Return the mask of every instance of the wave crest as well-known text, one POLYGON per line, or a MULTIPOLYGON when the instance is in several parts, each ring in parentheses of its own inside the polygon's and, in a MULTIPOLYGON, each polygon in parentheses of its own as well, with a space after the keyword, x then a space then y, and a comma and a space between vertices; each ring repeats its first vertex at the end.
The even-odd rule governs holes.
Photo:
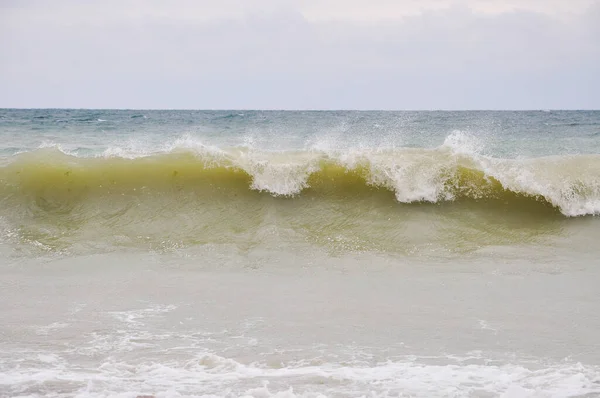
POLYGON ((554 206, 567 217, 600 214, 600 155, 584 155, 522 159, 502 159, 478 155, 471 142, 454 136, 440 147, 433 149, 406 148, 383 150, 366 149, 331 152, 315 151, 262 152, 246 148, 219 148, 197 145, 193 148, 177 144, 165 152, 133 157, 115 150, 95 158, 78 157, 61 152, 59 148, 50 147, 16 155, 0 169, 0 187, 6 194, 26 194, 68 200, 85 196, 142 192, 148 194, 175 190, 193 190, 203 194, 214 192, 242 194, 253 191, 267 192, 274 196, 294 197, 299 195, 342 196, 384 189, 393 192, 397 201, 403 203, 427 202, 434 203, 463 200, 512 200, 523 197, 554 206))

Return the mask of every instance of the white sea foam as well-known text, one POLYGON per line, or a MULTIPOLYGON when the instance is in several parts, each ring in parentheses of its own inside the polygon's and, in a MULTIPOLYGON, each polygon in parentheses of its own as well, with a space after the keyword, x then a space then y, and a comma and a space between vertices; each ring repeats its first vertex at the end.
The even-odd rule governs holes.
POLYGON ((393 397, 404 396, 419 397, 462 397, 483 396, 506 397, 556 397, 600 394, 600 371, 597 367, 574 363, 564 363, 536 368, 515 364, 493 365, 465 363, 455 358, 437 358, 447 364, 432 364, 415 357, 370 365, 329 363, 311 365, 289 363, 275 369, 260 363, 247 364, 206 352, 185 363, 130 363, 107 361, 96 369, 70 367, 61 357, 39 356, 39 368, 19 367, 0 372, 0 391, 13 396, 19 391, 28 391, 27 396, 45 396, 111 397, 115 396, 132 397, 145 394, 157 397, 186 397, 196 396, 209 397, 313 397, 362 396, 393 397))
POLYGON ((553 157, 536 159, 514 160, 502 160, 490 158, 478 158, 478 165, 480 169, 500 182, 505 189, 534 196, 542 197, 555 206, 566 216, 575 216, 600 214, 600 181, 597 177, 600 173, 600 159, 596 156, 581 156, 577 157, 553 157))
MULTIPOLYGON (((72 149, 67 148, 64 144, 55 143, 50 141, 43 141, 38 147, 38 149, 44 150, 45 149, 53 149, 58 151, 69 156, 77 157, 78 156, 76 151, 72 149)), ((16 155, 21 153, 25 153, 28 151, 23 151, 25 152, 19 152, 14 155, 16 155)))
POLYGON ((162 314, 170 312, 176 309, 177 307, 173 305, 169 305, 165 306, 154 306, 154 307, 136 310, 124 311, 117 311, 108 313, 119 321, 133 325, 138 325, 142 319, 159 314, 162 314))
POLYGON ((133 159, 150 156, 161 152, 161 150, 154 148, 147 143, 137 140, 131 139, 125 142, 111 146, 104 150, 98 157, 109 158, 118 158, 133 159))
POLYGON ((63 329, 69 326, 69 324, 68 323, 60 322, 55 322, 48 325, 37 328, 36 333, 36 334, 41 335, 47 335, 57 330, 63 329))
POLYGON ((266 155, 262 152, 241 152, 238 157, 233 160, 234 164, 248 173, 252 178, 252 189, 269 192, 275 195, 294 195, 299 193, 304 189, 308 187, 308 179, 311 174, 319 170, 319 156, 315 156, 310 154, 304 154, 304 156, 295 156, 291 159, 287 156, 283 156, 275 154, 266 155))
POLYGON ((445 184, 446 180, 452 176, 447 173, 453 173, 455 165, 452 159, 438 157, 435 153, 426 151, 421 153, 406 153, 402 156, 370 157, 368 161, 370 168, 370 176, 368 182, 373 185, 386 187, 394 191, 397 200, 403 203, 420 202, 418 201, 436 202, 442 200, 452 200, 453 196, 445 184))

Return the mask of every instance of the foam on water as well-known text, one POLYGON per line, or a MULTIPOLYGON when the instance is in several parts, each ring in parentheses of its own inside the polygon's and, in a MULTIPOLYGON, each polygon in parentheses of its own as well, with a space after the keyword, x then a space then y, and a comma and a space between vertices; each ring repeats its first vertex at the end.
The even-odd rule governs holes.
MULTIPOLYGON (((200 330, 176 332, 166 326, 161 333, 151 333, 149 324, 178 309, 173 305, 155 305, 147 308, 106 312, 107 316, 118 322, 111 328, 85 335, 84 342, 62 344, 51 352, 40 348, 23 350, 14 346, 0 352, 4 357, 0 364, 0 396, 40 397, 44 396, 93 398, 108 397, 134 398, 140 395, 150 395, 157 398, 176 397, 242 397, 255 398, 288 397, 292 398, 345 397, 494 397, 513 398, 594 396, 600 393, 600 367, 566 360, 557 362, 544 359, 507 355, 502 358, 475 351, 461 355, 418 356, 414 355, 397 356, 375 361, 367 348, 352 347, 349 359, 331 347, 321 346, 319 351, 332 354, 314 357, 300 349, 292 349, 294 359, 276 359, 287 350, 280 347, 256 356, 251 360, 238 359, 202 348, 208 341, 219 341, 222 333, 211 333, 200 330), (263 360, 263 355, 276 357, 263 360)), ((65 330, 65 324, 52 324, 38 328, 45 336, 65 330)), ((235 338, 247 340, 247 345, 257 345, 243 333, 235 338)), ((242 329, 254 328, 256 320, 249 319, 242 329)), ((493 330, 485 322, 481 321, 481 328, 493 330)))
POLYGON ((321 157, 317 154, 304 154, 293 156, 291 160, 289 156, 274 154, 266 154, 258 152, 240 152, 239 155, 235 160, 235 165, 243 170, 252 177, 252 182, 251 189, 268 192, 274 195, 290 196, 298 194, 303 190, 309 187, 308 180, 312 174, 319 171, 319 162, 321 157))
POLYGON ((319 363, 313 359, 309 365, 303 362, 283 364, 275 368, 259 362, 246 364, 211 353, 203 353, 184 363, 169 361, 139 363, 135 364, 108 360, 96 369, 72 367, 59 354, 37 354, 38 366, 3 369, 0 373, 0 391, 13 396, 44 396, 49 393, 57 397, 75 396, 82 397, 134 397, 145 394, 157 397, 323 397, 366 396, 389 397, 407 396, 416 397, 469 397, 473 396, 506 397, 542 397, 575 396, 600 393, 600 368, 574 363, 564 363, 531 367, 522 365, 473 363, 474 359, 450 357, 430 358, 409 357, 370 365, 359 363, 319 363))

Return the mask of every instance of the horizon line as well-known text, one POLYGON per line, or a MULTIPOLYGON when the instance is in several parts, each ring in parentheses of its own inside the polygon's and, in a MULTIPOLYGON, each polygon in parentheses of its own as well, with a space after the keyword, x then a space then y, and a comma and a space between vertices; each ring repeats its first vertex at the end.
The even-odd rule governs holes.
POLYGON ((387 108, 383 109, 369 108, 325 108, 321 109, 315 108, 300 108, 296 109, 290 108, 129 108, 91 107, 93 108, 79 107, 0 107, 0 110, 87 110, 110 111, 255 111, 278 112, 363 112, 479 112, 507 112, 558 111, 600 111, 600 108, 512 108, 475 108, 451 109, 447 108, 417 109, 395 109, 387 108))

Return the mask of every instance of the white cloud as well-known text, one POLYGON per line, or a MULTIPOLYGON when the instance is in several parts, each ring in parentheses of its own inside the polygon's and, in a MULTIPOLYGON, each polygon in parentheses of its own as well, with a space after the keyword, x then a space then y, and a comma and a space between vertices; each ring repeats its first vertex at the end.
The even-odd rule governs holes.
POLYGON ((30 0, 1 3, 0 10, 0 106, 38 106, 210 108, 509 108, 600 107, 600 80, 596 71, 600 65, 600 7, 584 0, 571 1, 568 13, 563 13, 564 1, 482 1, 407 1, 373 0, 369 2, 354 0, 307 0, 303 2, 266 0, 179 1, 175 5, 161 1, 115 1, 87 3, 75 1, 47 2, 30 0))
POLYGON ((517 11, 528 11, 542 13, 556 17, 566 17, 583 12, 594 3, 594 0, 572 0, 568 1, 560 0, 405 0, 401 1, 395 0, 312 0, 304 3, 303 14, 312 20, 340 20, 367 21, 388 20, 417 15, 431 11, 437 11, 460 7, 468 9, 475 13, 494 14, 517 11))
POLYGON ((108 23, 112 21, 138 21, 158 19, 183 20, 201 22, 222 19, 242 19, 248 16, 265 16, 287 12, 300 14, 309 22, 330 21, 371 22, 383 20, 393 20, 425 13, 459 7, 468 9, 475 13, 494 14, 517 11, 528 11, 545 14, 560 18, 568 18, 584 12, 592 5, 597 4, 597 0, 406 0, 305 0, 301 2, 290 0, 182 0, 173 1, 153 0, 107 0, 95 2, 85 2, 74 0, 51 1, 37 0, 4 0, 0 7, 5 10, 4 20, 25 19, 36 21, 52 21, 56 23, 99 22, 108 23))

